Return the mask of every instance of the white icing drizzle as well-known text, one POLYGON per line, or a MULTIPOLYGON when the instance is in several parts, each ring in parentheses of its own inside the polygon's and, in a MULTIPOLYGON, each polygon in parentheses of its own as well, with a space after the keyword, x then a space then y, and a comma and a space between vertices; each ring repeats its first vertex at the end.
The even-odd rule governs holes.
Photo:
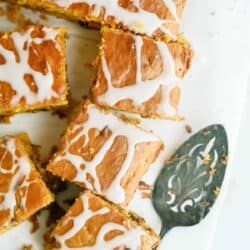
POLYGON ((90 248, 85 248, 83 249, 89 250, 93 249, 94 250, 113 249, 118 246, 124 246, 129 249, 134 250, 139 250, 141 247, 141 238, 144 233, 142 228, 138 226, 134 228, 128 230, 124 227, 120 225, 113 223, 108 223, 103 226, 98 235, 95 246, 90 248), (124 231, 124 234, 120 235, 109 241, 105 241, 103 240, 106 233, 107 233, 112 230, 117 230, 124 231))
POLYGON ((13 176, 10 183, 9 187, 8 192, 0 192, 0 196, 3 196, 3 201, 0 205, 0 210, 8 210, 10 213, 9 218, 6 222, 4 226, 9 225, 14 217, 14 210, 16 206, 16 199, 15 195, 17 190, 22 190, 20 189, 26 190, 22 194, 20 193, 21 197, 21 201, 20 206, 25 212, 26 208, 26 203, 29 185, 33 182, 28 181, 31 169, 29 160, 24 156, 18 157, 15 152, 16 151, 15 138, 9 137, 5 145, 1 144, 0 146, 5 149, 5 152, 0 160, 0 174, 10 174, 13 176), (11 168, 7 170, 1 167, 6 157, 8 152, 12 155, 12 164, 11 168), (24 178, 22 184, 18 183, 24 178))
MULTIPOLYGON (((141 243, 141 238, 144 233, 143 229, 139 226, 133 227, 135 228, 128 229, 121 225, 115 223, 109 222, 102 226, 102 227, 98 233, 94 246, 89 246, 77 248, 73 248, 76 250, 94 250, 113 249, 117 247, 124 246, 132 250, 136 250, 140 249, 141 243), (124 233, 112 239, 107 241, 103 240, 105 236, 108 232, 118 230, 124 233)), ((59 249, 63 250, 72 249, 66 245, 66 241, 71 238, 83 228, 87 221, 91 218, 97 215, 104 215, 108 213, 110 209, 106 207, 100 209, 96 211, 89 210, 89 198, 87 194, 84 194, 79 197, 84 206, 84 211, 80 214, 74 217, 72 216, 67 217, 63 224, 66 225, 70 221, 74 222, 72 228, 63 235, 54 235, 56 241, 60 243, 61 247, 59 249)))
POLYGON ((177 12, 176 5, 173 0, 164 0, 164 3, 174 18, 176 20, 171 20, 161 19, 155 14, 145 10, 140 7, 140 0, 135 0, 131 1, 138 10, 138 12, 132 12, 122 7, 118 4, 118 0, 53 0, 53 2, 62 7, 69 8, 72 4, 77 3, 86 3, 94 9, 91 13, 94 17, 98 17, 103 7, 105 8, 105 13, 104 19, 108 19, 106 18, 110 16, 114 16, 117 22, 121 22, 132 30, 136 32, 144 33, 151 36, 156 31, 159 29, 163 32, 169 35, 173 38, 175 38, 175 35, 171 33, 169 29, 166 28, 166 24, 173 23, 179 23, 179 18, 177 12))
MULTIPOLYGON (((56 29, 52 29, 44 27, 43 26, 42 30, 45 34, 45 38, 32 38, 31 34, 34 29, 33 26, 24 32, 14 32, 10 34, 10 38, 13 40, 14 44, 20 59, 18 63, 13 52, 6 49, 0 45, 0 54, 4 56, 6 63, 0 66, 0 80, 6 82, 10 84, 12 89, 16 91, 16 95, 12 97, 11 101, 11 105, 15 106, 19 102, 22 97, 25 97, 27 104, 33 104, 44 101, 53 97, 58 97, 58 94, 54 91, 52 87, 54 79, 53 75, 51 71, 51 67, 48 62, 47 65, 48 72, 44 74, 35 70, 31 68, 28 61, 29 55, 29 48, 32 43, 39 44, 47 40, 51 40, 58 46, 56 39, 58 32, 56 29), (32 75, 36 84, 38 92, 36 93, 32 92, 27 85, 24 80, 24 74, 28 74, 32 75), (27 43, 27 48, 28 49, 24 50, 25 43, 27 43)), ((33 47, 34 53, 36 52, 33 47)))
POLYGON ((80 195, 81 203, 82 201, 84 207, 84 211, 79 214, 79 215, 74 217, 70 216, 67 217, 63 224, 65 225, 70 221, 72 220, 73 222, 73 227, 63 235, 56 235, 55 238, 57 241, 61 243, 61 249, 67 249, 67 247, 65 243, 66 240, 69 239, 75 235, 86 223, 89 219, 97 215, 101 215, 106 214, 110 211, 109 210, 108 208, 103 208, 96 211, 93 211, 89 209, 88 199, 87 195, 82 195, 81 197, 80 195))
POLYGON ((102 69, 108 85, 107 91, 103 94, 97 97, 98 101, 102 103, 106 103, 113 106, 118 102, 125 99, 129 99, 133 100, 134 105, 138 106, 144 102, 149 100, 152 96, 156 94, 157 90, 162 86, 163 88, 161 93, 163 94, 162 99, 163 101, 157 106, 159 114, 176 115, 176 109, 170 105, 169 100, 170 100, 169 96, 170 92, 176 85, 181 79, 176 75, 176 69, 174 60, 170 52, 168 46, 164 42, 156 41, 155 42, 160 52, 161 57, 163 65, 163 70, 161 74, 154 79, 147 80, 143 81, 141 72, 142 64, 141 54, 143 43, 143 38, 140 36, 133 36, 135 42, 136 56, 136 84, 127 86, 120 88, 114 87, 112 84, 111 75, 108 66, 107 62, 104 54, 101 58, 102 69))
POLYGON ((180 89, 180 85, 178 84, 170 84, 168 85, 162 85, 161 94, 161 102, 157 107, 157 113, 164 116, 165 115, 172 117, 177 116, 178 114, 178 108, 174 107, 170 104, 170 96, 171 92, 174 88, 179 87, 180 89))
POLYGON ((77 174, 73 181, 84 183, 88 189, 93 189, 92 184, 87 181, 86 174, 90 174, 94 180, 94 187, 96 192, 104 195, 110 200, 117 203, 121 203, 125 201, 125 193, 123 188, 121 185, 121 180, 127 172, 132 162, 135 151, 135 146, 139 143, 156 141, 160 140, 152 134, 137 128, 130 124, 123 122, 111 113, 105 113, 101 111, 93 105, 88 105, 88 119, 85 123, 73 126, 73 132, 80 129, 80 131, 75 137, 68 141, 66 147, 63 152, 55 158, 54 163, 63 160, 67 160, 73 164, 77 171, 77 174), (116 136, 125 136, 128 142, 128 149, 126 157, 122 164, 120 170, 107 190, 101 190, 99 180, 96 171, 96 166, 101 163, 105 155, 112 145, 116 136), (86 161, 80 156, 70 153, 69 147, 81 137, 85 135, 85 143, 82 148, 86 146, 89 140, 88 135, 88 130, 95 127, 99 132, 106 128, 112 131, 112 135, 110 137, 96 154, 92 161, 86 161), (85 170, 81 169, 81 164, 85 164, 85 170))

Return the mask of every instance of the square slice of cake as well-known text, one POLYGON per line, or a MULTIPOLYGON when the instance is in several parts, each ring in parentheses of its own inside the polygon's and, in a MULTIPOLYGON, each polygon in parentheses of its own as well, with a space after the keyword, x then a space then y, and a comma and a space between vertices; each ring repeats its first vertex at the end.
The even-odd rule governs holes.
POLYGON ((59 28, 49 28, 49 27, 34 25, 28 26, 22 30, 8 33, 4 33, 0 35, 0 115, 10 115, 15 113, 43 109, 48 109, 52 107, 67 105, 68 84, 66 82, 65 42, 65 33, 63 29, 59 28))
POLYGON ((31 7, 45 10, 57 14, 63 15, 69 18, 90 23, 105 24, 114 27, 118 27, 123 29, 132 31, 136 33, 145 34, 156 37, 166 37, 164 38, 175 40, 179 31, 179 26, 186 0, 143 0, 139 1, 123 0, 64 0, 9 0, 12 2, 31 7))
POLYGON ((18 136, 7 136, 0 138, 0 233, 2 233, 26 219, 28 218, 42 208, 45 207, 52 202, 54 198, 50 191, 47 188, 36 168, 35 164, 31 159, 32 153, 32 147, 26 134, 18 136))
POLYGON ((127 249, 134 250, 149 250, 157 246, 159 242, 159 237, 148 227, 144 223, 140 223, 129 214, 123 210, 99 197, 94 195, 90 191, 86 191, 80 195, 80 196, 66 214, 59 222, 53 231, 51 236, 56 242, 46 249, 75 249, 112 250, 116 249, 123 250, 127 249))
POLYGON ((182 42, 171 42, 167 43, 154 40, 150 38, 134 35, 130 33, 106 28, 102 28, 102 42, 98 56, 95 63, 97 68, 97 76, 93 83, 91 93, 94 101, 100 105, 105 106, 124 111, 138 113, 145 117, 157 117, 171 119, 179 119, 178 108, 181 91, 179 83, 190 67, 192 56, 192 51, 188 43, 182 42))
POLYGON ((48 165, 47 170, 63 179, 74 182, 103 196, 113 202, 125 205, 131 200, 141 178, 147 171, 149 167, 157 158, 163 146, 162 141, 156 136, 120 119, 109 111, 104 110, 93 104, 86 98, 82 104, 80 112, 76 118, 70 125, 61 140, 61 145, 59 149, 52 158, 48 165))

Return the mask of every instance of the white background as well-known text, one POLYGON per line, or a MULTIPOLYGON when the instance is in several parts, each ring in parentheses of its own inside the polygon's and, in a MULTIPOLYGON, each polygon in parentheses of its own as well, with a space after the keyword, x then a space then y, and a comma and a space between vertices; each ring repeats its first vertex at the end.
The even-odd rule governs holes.
POLYGON ((228 190, 225 201, 222 207, 219 218, 212 250, 232 250, 234 249, 245 250, 250 250, 250 216, 249 212, 250 204, 250 164, 249 160, 250 156, 250 144, 249 146, 250 138, 250 85, 248 91, 248 96, 245 107, 242 123, 241 122, 240 134, 235 156, 235 159, 232 165, 232 171, 228 190))
MULTIPOLYGON (((181 106, 181 111, 187 118, 187 122, 195 131, 211 123, 220 122, 225 126, 229 134, 231 152, 230 157, 231 161, 227 173, 225 183, 218 201, 208 217, 199 225, 187 228, 177 228, 168 233, 161 245, 160 250, 232 250, 236 249, 243 250, 250 250, 249 206, 250 202, 250 164, 248 164, 250 131, 250 100, 250 91, 246 92, 249 84, 250 64, 250 0, 188 0, 183 20, 182 30, 195 49, 195 56, 191 71, 188 74, 183 84, 183 96, 181 106)), ((0 135, 8 133, 27 131, 35 144, 42 144, 44 152, 49 150, 50 146, 57 141, 60 133, 65 127, 65 122, 60 120, 46 112, 41 112, 31 115, 27 114, 15 116, 10 125, 0 125, 0 135)), ((79 62, 88 62, 96 52, 96 44, 87 40, 96 39, 96 32, 84 32, 84 43, 79 42, 82 37, 74 36, 72 40, 68 45, 70 53, 69 76, 70 81, 74 83, 72 91, 79 94, 79 89, 89 77, 87 67, 84 75, 80 79, 79 62)), ((30 224, 26 222, 0 237, 0 250, 19 250, 23 243, 33 242, 35 249, 41 249, 40 239, 42 234, 29 235, 30 224)), ((158 127, 169 140, 166 128, 170 128, 170 132, 176 132, 175 140, 170 139, 169 145, 169 151, 173 150, 175 144, 183 139, 183 132, 180 125, 176 126, 167 122, 162 122, 158 127)), ((0 23, 2 28, 10 29, 9 27, 0 23)))
MULTIPOLYGON (((195 48, 198 53, 201 60, 206 66, 214 55, 208 54, 202 49, 199 52, 199 47, 207 41, 200 43, 200 39, 206 39, 207 29, 218 47, 217 54, 220 54, 218 60, 224 60, 223 67, 224 75, 221 75, 223 81, 228 81, 228 89, 220 93, 222 98, 230 92, 231 84, 234 84, 241 88, 247 80, 248 86, 245 97, 238 98, 237 102, 243 102, 244 106, 244 111, 241 119, 241 123, 235 149, 231 153, 231 164, 229 165, 228 178, 224 187, 223 194, 219 201, 216 205, 216 209, 200 225, 185 229, 177 229, 170 233, 169 239, 165 239, 165 244, 161 249, 181 250, 185 249, 200 250, 250 250, 250 217, 249 213, 250 197, 250 165, 249 161, 250 151, 249 140, 250 142, 250 83, 249 79, 250 71, 250 56, 249 52, 250 44, 250 0, 207 0, 203 1, 195 0, 189 0, 186 10, 183 23, 183 29, 187 37, 191 37, 195 48), (206 26, 203 34, 201 26, 193 24, 205 19, 203 15, 208 15, 206 26), (190 15, 195 8, 199 9, 201 12, 190 15), (193 28, 186 26, 193 25, 193 28), (214 224, 211 222, 214 218, 214 224)), ((236 119, 237 113, 232 110, 231 116, 236 119)), ((229 104, 228 109, 232 108, 229 104)))

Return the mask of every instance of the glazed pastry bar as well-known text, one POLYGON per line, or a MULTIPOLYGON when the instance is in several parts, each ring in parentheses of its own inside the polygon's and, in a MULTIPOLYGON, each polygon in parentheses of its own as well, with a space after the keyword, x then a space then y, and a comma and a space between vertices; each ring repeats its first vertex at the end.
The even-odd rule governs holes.
POLYGON ((69 18, 90 23, 106 24, 112 26, 132 31, 136 33, 145 34, 149 36, 161 37, 164 36, 175 40, 179 30, 179 25, 186 0, 143 0, 139 1, 135 0, 130 1, 128 0, 10 0, 12 2, 31 7, 45 10, 57 14, 63 15, 69 18))
POLYGON ((55 240, 55 244, 46 249, 78 249, 99 250, 116 249, 123 250, 127 249, 134 250, 149 250, 155 247, 159 242, 158 236, 150 229, 142 223, 139 223, 135 220, 127 213, 114 205, 105 201, 99 197, 94 195, 90 191, 85 191, 75 202, 58 224, 52 233, 52 236, 55 240))
POLYGON ((0 233, 2 233, 28 218, 42 208, 48 205, 55 199, 47 188, 36 168, 35 163, 31 160, 32 148, 27 136, 24 134, 16 137, 8 136, 0 138, 0 233))
POLYGON ((162 141, 154 135, 118 118, 109 111, 100 108, 93 104, 86 98, 83 102, 80 112, 76 118, 71 124, 62 138, 60 147, 51 160, 47 168, 51 173, 69 181, 74 182, 97 193, 118 204, 125 205, 131 200, 141 178, 147 171, 149 167, 157 158, 163 146, 162 141))
POLYGON ((130 112, 138 113, 145 117, 157 117, 171 119, 179 119, 178 109, 181 92, 181 88, 178 84, 187 72, 190 66, 192 58, 192 50, 187 42, 168 42, 156 41, 150 38, 131 34, 132 33, 106 28, 102 28, 102 41, 99 51, 99 55, 95 62, 97 70, 97 76, 92 85, 91 92, 94 102, 106 107, 110 107, 114 109, 130 112))
POLYGON ((24 29, 16 32, 6 33, 0 35, 0 115, 9 115, 15 113, 43 109, 47 109, 58 106, 67 105, 67 100, 68 86, 66 82, 65 44, 65 33, 63 29, 57 28, 52 28, 40 26, 28 26, 24 29))

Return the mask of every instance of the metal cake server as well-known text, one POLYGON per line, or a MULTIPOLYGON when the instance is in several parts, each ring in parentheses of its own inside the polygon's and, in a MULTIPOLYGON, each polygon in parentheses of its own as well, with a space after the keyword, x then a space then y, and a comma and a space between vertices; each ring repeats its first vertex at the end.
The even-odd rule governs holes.
POLYGON ((226 169, 228 156, 228 143, 226 131, 222 125, 211 125, 195 134, 181 146, 177 150, 169 162, 164 166, 155 183, 153 191, 153 204, 162 221, 161 238, 171 229, 178 226, 189 226, 197 224, 206 216, 214 204, 222 185, 226 169))

